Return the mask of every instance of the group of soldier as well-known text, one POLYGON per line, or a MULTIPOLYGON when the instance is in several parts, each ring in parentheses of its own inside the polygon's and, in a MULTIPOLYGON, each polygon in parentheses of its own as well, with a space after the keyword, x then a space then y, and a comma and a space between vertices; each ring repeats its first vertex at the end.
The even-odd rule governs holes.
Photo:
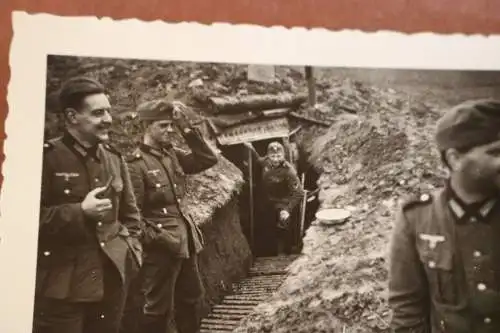
MULTIPOLYGON (((44 148, 34 318, 34 333, 117 333, 123 330, 123 316, 131 286, 139 277, 144 300, 140 325, 141 331, 150 333, 197 332, 200 321, 199 303, 204 291, 196 258, 204 246, 203 235, 184 203, 185 175, 198 173, 217 164, 218 156, 206 142, 198 129, 191 126, 180 103, 155 100, 143 103, 136 109, 143 128, 143 140, 134 153, 127 159, 109 144, 109 132, 112 120, 110 103, 103 86, 92 78, 78 77, 68 80, 60 91, 59 104, 65 123, 63 136, 46 142, 44 148), (171 134, 177 127, 191 150, 187 153, 171 144, 171 134)), ((405 202, 398 213, 390 248, 389 273, 389 304, 392 309, 391 331, 399 333, 474 332, 500 332, 500 205, 498 192, 500 188, 500 102, 493 100, 474 100, 459 104, 446 112, 437 124, 436 142, 449 175, 444 188, 405 202)), ((269 144, 267 157, 260 158, 251 144, 245 144, 261 165, 272 217, 277 221, 277 232, 287 229, 291 211, 302 194, 301 184, 293 167, 285 160, 283 146, 277 142, 269 144)), ((278 253, 283 251, 282 244, 278 242, 278 253)))
MULTIPOLYGON (((142 103, 136 109, 142 130, 142 141, 131 156, 124 156, 110 144, 110 128, 112 123, 111 104, 103 84, 88 77, 75 77, 66 82, 59 91, 58 106, 65 126, 61 137, 46 141, 44 147, 33 333, 108 333, 129 332, 131 323, 125 314, 139 288, 142 297, 138 331, 152 333, 197 333, 200 322, 200 303, 204 290, 197 259, 205 244, 202 232, 194 221, 184 200, 186 175, 199 173, 215 165, 218 160, 217 153, 208 145, 199 129, 190 125, 185 111, 186 106, 179 102, 158 99, 142 103), (175 131, 181 133, 191 152, 174 147, 171 134, 175 131)), ((268 155, 264 158, 257 156, 269 181, 268 193, 277 193, 271 208, 278 214, 281 228, 285 230, 291 204, 281 193, 296 193, 300 186, 295 170, 285 159, 282 145, 276 142, 270 145, 268 155), (286 185, 279 185, 279 173, 285 174, 286 185)))
POLYGON ((122 329, 123 316, 131 286, 140 275, 144 301, 140 327, 142 331, 151 333, 184 332, 196 332, 199 325, 199 301, 204 292, 196 257, 204 246, 203 235, 183 201, 185 189, 185 175, 200 172, 215 165, 218 160, 216 153, 204 140, 200 131, 191 126, 180 103, 157 100, 143 103, 136 109, 143 128, 143 140, 132 156, 126 158, 109 144, 109 132, 112 121, 110 101, 102 84, 90 78, 78 77, 66 82, 59 92, 59 104, 64 120, 64 132, 60 137, 47 141, 44 146, 34 320, 34 333, 118 333, 122 329), (191 151, 186 152, 173 146, 170 140, 175 127, 180 131, 191 151))

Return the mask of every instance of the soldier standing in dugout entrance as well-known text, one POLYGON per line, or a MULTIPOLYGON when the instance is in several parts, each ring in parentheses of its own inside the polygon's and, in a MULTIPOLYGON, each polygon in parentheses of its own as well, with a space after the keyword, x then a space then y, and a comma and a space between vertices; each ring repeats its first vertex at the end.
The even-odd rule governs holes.
POLYGON ((268 237, 267 242, 271 243, 273 254, 280 255, 291 252, 291 227, 289 222, 292 213, 302 197, 303 193, 302 187, 295 168, 285 159, 285 151, 283 145, 276 141, 268 145, 266 156, 260 157, 258 153, 250 143, 243 143, 250 150, 260 166, 262 170, 262 185, 264 197, 263 200, 264 211, 266 215, 263 233, 268 237))
POLYGON ((435 333, 440 332, 461 333, 500 332, 500 116, 500 101, 488 100, 476 100, 462 103, 450 109, 438 122, 436 139, 443 161, 450 171, 445 187, 430 195, 425 193, 419 198, 405 202, 399 212, 392 239, 390 263, 389 304, 393 310, 392 325, 393 332, 435 333))
POLYGON ((106 143, 111 122, 110 105, 103 86, 92 79, 78 77, 68 81, 61 89, 59 106, 63 113, 66 128, 62 137, 47 142, 44 146, 35 300, 33 332, 38 333, 118 333, 129 282, 137 274, 142 258, 142 248, 139 239, 142 230, 140 217, 125 161, 116 150, 106 143))
POLYGON ((129 167, 138 205, 143 215, 145 223, 143 282, 145 302, 143 309, 144 315, 144 332, 153 333, 170 333, 174 332, 189 333, 197 332, 200 323, 199 302, 204 292, 196 258, 204 245, 202 232, 192 219, 183 201, 185 190, 185 175, 198 173, 216 165, 218 158, 207 144, 198 130, 190 127, 183 111, 185 106, 177 102, 169 103, 163 100, 154 100, 140 105, 137 110, 138 116, 145 129, 143 142, 129 160, 129 167), (191 150, 190 154, 173 146, 170 141, 174 125, 179 129, 191 150))

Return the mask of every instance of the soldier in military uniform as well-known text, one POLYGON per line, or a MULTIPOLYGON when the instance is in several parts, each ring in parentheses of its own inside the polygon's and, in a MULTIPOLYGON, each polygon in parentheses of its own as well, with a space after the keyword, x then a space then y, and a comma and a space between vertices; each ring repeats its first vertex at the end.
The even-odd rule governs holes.
POLYGON ((445 187, 433 193, 423 194, 419 198, 406 201, 399 212, 392 239, 390 261, 389 303, 393 310, 391 325, 393 332, 435 333, 440 332, 461 333, 500 332, 500 204, 499 200, 500 180, 500 101, 488 100, 474 100, 459 104, 447 111, 437 124, 436 142, 444 163, 449 168, 449 175, 445 187))
POLYGON ((137 110, 138 117, 145 127, 143 142, 129 160, 129 167, 139 208, 142 212, 146 225, 144 243, 145 254, 143 271, 145 300, 144 309, 144 332, 153 333, 169 333, 173 332, 192 333, 197 331, 200 320, 198 304, 203 292, 203 287, 198 268, 197 255, 202 249, 204 245, 202 232, 193 220, 184 204, 185 182, 186 174, 196 174, 214 166, 218 161, 217 157, 204 140, 198 129, 191 128, 185 116, 185 106, 176 102, 171 103, 163 100, 155 100, 141 104, 137 110), (175 127, 179 129, 190 149, 190 154, 173 146, 170 139, 175 127))
POLYGON ((141 221, 125 160, 120 155, 116 150, 106 143, 111 122, 110 105, 103 86, 92 79, 78 77, 68 81, 62 88, 60 94, 60 105, 65 121, 65 131, 61 137, 47 142, 44 146, 36 285, 34 317, 34 333, 118 333, 129 282, 138 271, 142 261, 141 230, 141 221))
POLYGON ((266 235, 270 238, 265 242, 272 243, 272 254, 279 255, 287 253, 291 251, 291 239, 290 220, 292 212, 299 202, 303 194, 303 190, 295 168, 285 159, 285 151, 283 145, 276 141, 269 143, 267 150, 267 154, 261 158, 251 143, 243 143, 249 149, 261 168, 262 172, 261 182, 262 186, 264 211, 266 216, 263 237, 266 235))

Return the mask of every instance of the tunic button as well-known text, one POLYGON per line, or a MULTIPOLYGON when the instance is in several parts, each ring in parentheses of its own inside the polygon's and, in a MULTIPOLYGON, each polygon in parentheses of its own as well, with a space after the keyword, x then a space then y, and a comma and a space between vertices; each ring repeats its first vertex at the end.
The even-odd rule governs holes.
POLYGON ((104 247, 105 245, 104 241, 103 243, 102 241, 100 244, 101 247, 104 247))
POLYGON ((434 261, 430 261, 428 264, 429 267, 431 268, 435 268, 436 267, 436 263, 434 261))
POLYGON ((158 188, 162 185, 158 183, 156 185, 157 189, 158 188))
POLYGON ((95 182, 99 182, 99 178, 95 178, 95 182))
POLYGON ((158 223, 157 226, 158 228, 162 228, 162 224, 160 223, 158 223))
POLYGON ((473 255, 475 256, 473 257, 480 257, 481 256, 481 252, 479 251, 474 251, 473 255))
POLYGON ((485 289, 487 288, 486 285, 484 283, 480 283, 477 285, 477 289, 481 291, 487 290, 485 289))
POLYGON ((70 192, 70 190, 69 189, 65 189, 64 192, 65 194, 69 194, 70 192))
POLYGON ((487 317, 485 318, 484 319, 484 323, 488 324, 491 323, 491 318, 487 317))
POLYGON ((471 217, 470 220, 470 222, 474 223, 478 221, 477 220, 475 217, 471 217))
POLYGON ((104 319, 105 315, 104 317, 104 314, 101 314, 100 317, 102 319, 104 319))
POLYGON ((103 224, 100 220, 97 224, 100 228, 103 224))
POLYGON ((50 251, 45 251, 44 254, 44 256, 50 256, 51 252, 50 254, 50 251))

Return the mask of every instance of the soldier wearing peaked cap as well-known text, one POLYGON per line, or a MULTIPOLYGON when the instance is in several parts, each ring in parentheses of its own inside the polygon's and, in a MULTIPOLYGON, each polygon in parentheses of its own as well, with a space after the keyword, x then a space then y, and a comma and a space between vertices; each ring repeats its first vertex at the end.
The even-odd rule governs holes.
POLYGON ((203 293, 203 287, 198 268, 197 255, 203 248, 204 244, 202 232, 193 220, 184 204, 185 182, 185 174, 196 174, 214 166, 218 160, 215 154, 207 144, 198 130, 190 126, 185 115, 185 106, 181 103, 162 100, 154 100, 140 105, 137 110, 137 114, 145 129, 143 141, 129 161, 129 167, 137 201, 146 223, 144 246, 145 253, 143 271, 143 287, 145 300, 144 309, 144 332, 155 333, 168 333, 172 332, 189 333, 197 332, 200 320, 198 303, 203 293), (174 126, 180 130, 191 151, 189 153, 176 148, 171 143, 174 126))
POLYGON ((500 101, 490 100, 473 100, 457 105, 446 112, 437 124, 436 141, 444 163, 449 169, 450 175, 444 188, 434 193, 404 203, 398 214, 391 245, 389 291, 389 303, 393 311, 391 325, 393 332, 406 332, 425 333, 450 332, 457 333, 500 332, 500 133, 500 101))
POLYGON ((88 78, 78 77, 67 81, 58 95, 65 122, 65 130, 62 136, 45 144, 42 179, 34 319, 34 333, 118 333, 129 282, 137 273, 142 260, 141 231, 141 221, 125 160, 117 151, 107 144, 111 122, 110 105, 103 86, 98 82, 88 78))

